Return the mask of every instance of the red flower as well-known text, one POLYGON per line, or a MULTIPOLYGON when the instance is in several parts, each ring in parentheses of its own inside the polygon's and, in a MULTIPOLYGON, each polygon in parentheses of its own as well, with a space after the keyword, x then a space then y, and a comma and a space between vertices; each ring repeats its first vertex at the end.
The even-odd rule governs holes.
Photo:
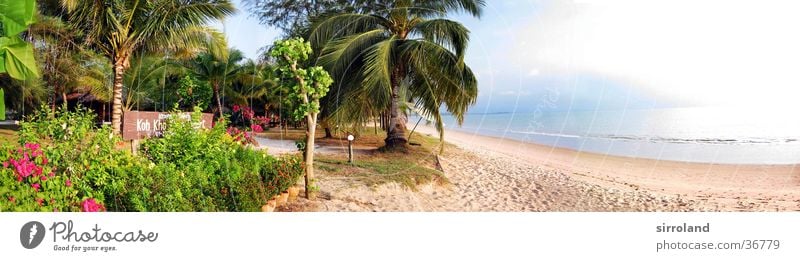
POLYGON ((41 207, 43 204, 43 198, 37 198, 36 201, 41 207))
POLYGON ((67 187, 71 187, 72 185, 72 184, 71 180, 67 179, 65 182, 65 184, 67 187))
POLYGON ((233 111, 235 112, 239 112, 240 110, 240 106, 238 105, 234 105, 233 107, 233 111))
POLYGON ((40 184, 36 183, 32 184, 31 185, 32 189, 33 188, 38 192, 40 188, 40 184))
POLYGON ((89 199, 85 199, 82 203, 82 208, 83 212, 95 212, 104 211, 105 209, 103 205, 98 203, 92 198, 87 198, 89 199))

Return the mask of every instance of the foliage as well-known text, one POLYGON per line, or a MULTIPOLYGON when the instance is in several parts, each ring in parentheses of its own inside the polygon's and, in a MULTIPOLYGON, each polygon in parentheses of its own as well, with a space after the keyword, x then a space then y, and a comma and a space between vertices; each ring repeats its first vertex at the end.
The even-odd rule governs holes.
MULTIPOLYGON (((235 138, 227 134, 224 122, 217 123, 211 130, 196 129, 199 113, 190 120, 177 117, 170 117, 163 138, 146 140, 142 145, 143 153, 155 164, 162 176, 171 178, 156 182, 151 182, 142 177, 143 184, 153 184, 154 189, 170 188, 163 192, 136 193, 136 195, 158 195, 162 193, 171 194, 169 204, 163 205, 149 205, 147 211, 170 211, 177 207, 185 211, 257 211, 267 199, 280 192, 279 190, 268 190, 267 186, 283 184, 294 181, 280 180, 285 176, 270 174, 273 168, 281 166, 281 162, 292 162, 284 159, 277 160, 266 154, 241 145, 235 138)), ((155 199, 145 198, 135 202, 160 202, 164 199, 155 199)), ((286 173, 286 178, 300 175, 302 170, 291 169, 297 173, 286 173)), ((275 189, 282 188, 276 185, 275 189)))
POLYGON ((323 68, 318 66, 305 69, 300 67, 301 63, 307 60, 312 51, 310 44, 301 38, 276 41, 270 53, 271 56, 278 60, 278 64, 284 84, 291 86, 288 100, 293 100, 296 106, 293 112, 294 119, 306 118, 307 127, 304 156, 305 166, 305 179, 306 195, 308 199, 313 199, 315 195, 313 180, 314 144, 317 117, 320 110, 319 100, 326 95, 333 81, 330 76, 323 68))
POLYGON ((445 18, 448 13, 462 12, 479 17, 486 2, 482 0, 436 0, 432 1, 393 1, 384 9, 368 13, 346 13, 329 16, 313 25, 309 37, 312 47, 320 54, 318 62, 337 79, 337 96, 343 99, 329 99, 326 107, 335 111, 332 116, 337 125, 366 124, 376 112, 390 112, 392 124, 387 129, 386 143, 406 144, 405 131, 407 118, 402 108, 407 101, 411 101, 425 113, 435 119, 437 130, 443 140, 443 126, 440 109, 443 105, 460 123, 469 106, 475 102, 477 97, 477 80, 473 72, 463 61, 469 39, 469 30, 459 23, 445 18))
POLYGON ((113 88, 112 115, 112 128, 117 135, 121 130, 123 77, 130 66, 132 57, 135 53, 159 51, 169 51, 176 52, 181 49, 207 48, 217 35, 203 25, 208 22, 221 19, 235 12, 233 4, 227 0, 195 0, 191 1, 173 0, 133 0, 110 0, 98 5, 95 1, 62 0, 62 5, 67 13, 70 24, 84 33, 91 46, 107 56, 113 65, 115 75, 113 88))
POLYGON ((294 119, 300 119, 305 116, 316 115, 320 110, 319 100, 326 95, 333 81, 329 74, 321 67, 317 66, 308 69, 298 68, 299 64, 307 60, 312 52, 310 43, 306 42, 301 38, 293 38, 295 39, 282 40, 276 41, 270 54, 278 60, 279 68, 280 72, 285 84, 291 86, 291 91, 288 98, 294 100, 297 105, 293 112, 294 119))
POLYGON ((204 110, 210 103, 212 94, 213 95, 211 87, 206 83, 198 81, 193 75, 185 75, 178 83, 178 88, 177 93, 180 98, 179 103, 181 108, 191 108, 198 107, 204 110))
POLYGON ((202 53, 189 62, 188 70, 192 71, 197 78, 208 83, 213 90, 215 98, 215 109, 222 118, 222 105, 221 96, 224 89, 234 81, 234 78, 238 72, 239 68, 238 63, 245 58, 240 50, 232 49, 220 54, 202 53))
POLYGON ((107 127, 97 130, 93 128, 94 116, 81 107, 72 113, 63 108, 55 112, 43 107, 21 124, 19 147, 15 149, 1 149, 0 160, 4 162, 4 169, 0 170, 0 193, 9 198, 9 205, 0 206, 4 210, 25 211, 93 211, 104 210, 103 201, 103 188, 115 185, 111 181, 108 166, 113 166, 114 159, 122 153, 113 149, 116 140, 107 127))
POLYGON ((2 26, 0 33, 0 73, 6 73, 13 78, 20 80, 24 80, 32 78, 38 78, 39 74, 33 52, 33 45, 24 41, 19 35, 30 25, 34 22, 34 16, 36 12, 36 1, 32 0, 0 0, 0 23, 2 26))
POLYGON ((35 44, 36 59, 40 62, 41 69, 44 73, 42 79, 47 86, 51 86, 54 94, 66 95, 75 92, 92 94, 96 100, 108 102, 111 98, 110 88, 111 84, 110 65, 106 59, 92 50, 84 47, 80 42, 80 32, 74 30, 67 24, 57 17, 38 15, 37 23, 33 24, 29 30, 28 35, 35 44))
POLYGON ((126 150, 116 149, 121 140, 107 126, 100 128, 94 127, 94 115, 81 108, 73 112, 61 109, 54 112, 44 107, 22 124, 19 147, 0 147, 0 162, 4 163, 0 171, 0 211, 257 211, 271 197, 295 183, 304 171, 299 159, 291 157, 275 159, 264 152, 240 145, 226 131, 224 122, 217 123, 212 129, 199 129, 200 112, 196 111, 189 119, 173 113, 167 120, 163 138, 152 139, 142 142, 142 156, 134 156, 126 150))
POLYGON ((248 7, 253 15, 259 18, 261 23, 281 29, 286 36, 297 36, 303 28, 307 27, 314 19, 326 14, 346 12, 354 12, 370 8, 380 8, 386 5, 379 4, 386 1, 366 0, 327 0, 309 1, 287 0, 243 0, 244 4, 248 7))

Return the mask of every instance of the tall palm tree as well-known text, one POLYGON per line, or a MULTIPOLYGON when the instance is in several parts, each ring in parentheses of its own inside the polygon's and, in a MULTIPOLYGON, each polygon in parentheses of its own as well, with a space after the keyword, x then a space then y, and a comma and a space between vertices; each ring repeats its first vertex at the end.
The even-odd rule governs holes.
POLYGON ((322 20, 312 27, 309 39, 314 49, 318 51, 318 63, 324 66, 334 77, 335 84, 331 88, 348 101, 340 103, 337 110, 358 111, 358 107, 373 106, 389 112, 390 117, 385 144, 387 148, 405 147, 407 142, 406 131, 407 117, 403 109, 407 102, 412 102, 435 120, 441 140, 444 136, 440 109, 442 105, 461 123, 467 108, 475 102, 477 95, 477 81, 472 71, 463 61, 469 38, 469 30, 459 23, 445 18, 448 13, 464 12, 479 18, 485 4, 483 0, 399 0, 388 4, 388 9, 374 11, 370 14, 350 13, 335 15, 322 20))
POLYGON ((88 43, 99 50, 111 60, 114 68, 113 102, 112 125, 114 133, 120 134, 122 110, 123 77, 130 64, 130 59, 135 53, 184 48, 188 46, 204 46, 207 39, 212 37, 207 30, 203 30, 202 25, 215 20, 219 20, 237 11, 229 0, 61 0, 62 5, 70 15, 70 21, 73 25, 86 32, 88 43))
POLYGON ((131 65, 128 73, 124 75, 123 83, 127 87, 124 93, 125 99, 123 107, 126 111, 141 107, 150 108, 160 108, 163 110, 166 106, 162 105, 158 106, 165 94, 166 76, 171 73, 170 71, 173 64, 169 61, 159 56, 137 56, 131 60, 131 65))
POLYGON ((230 98, 233 103, 244 104, 250 106, 262 105, 266 112, 279 101, 274 91, 279 84, 274 80, 277 78, 272 67, 266 63, 259 63, 249 60, 241 65, 235 78, 234 84, 228 90, 225 95, 230 98))
POLYGON ((63 102, 66 102, 68 93, 76 92, 87 93, 104 102, 110 101, 111 96, 110 89, 109 66, 106 59, 90 49, 84 48, 79 42, 80 36, 77 31, 73 30, 58 17, 39 15, 36 23, 31 26, 28 33, 35 47, 36 58, 39 62, 41 68, 44 72, 42 81, 49 87, 53 95, 52 101, 53 110, 55 106, 56 95, 60 95, 63 102))
POLYGON ((235 79, 240 67, 239 63, 244 59, 243 53, 235 48, 221 55, 217 55, 209 53, 201 53, 194 59, 189 62, 189 68, 199 80, 206 81, 211 85, 216 103, 215 112, 219 112, 219 117, 223 117, 223 108, 221 100, 221 90, 231 84, 235 79))

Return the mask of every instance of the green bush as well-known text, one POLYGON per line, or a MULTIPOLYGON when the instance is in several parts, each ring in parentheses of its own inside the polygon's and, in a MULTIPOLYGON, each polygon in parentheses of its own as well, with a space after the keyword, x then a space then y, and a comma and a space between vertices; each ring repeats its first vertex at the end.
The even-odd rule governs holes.
POLYGON ((141 156, 134 156, 126 150, 115 149, 121 141, 108 127, 94 127, 94 115, 81 108, 73 112, 61 110, 54 113, 44 108, 22 125, 19 148, 0 146, 0 197, 0 211, 96 211, 106 209, 110 211, 258 211, 266 200, 294 184, 303 173, 302 161, 296 157, 284 157, 277 159, 265 153, 240 144, 226 133, 224 122, 217 123, 212 129, 199 129, 199 110, 189 119, 172 116, 167 121, 163 137, 146 140, 141 145, 141 156))
MULTIPOLYGON (((219 122, 210 130, 198 129, 199 111, 189 120, 179 117, 170 117, 167 121, 163 137, 149 140, 142 143, 141 150, 148 159, 157 164, 173 164, 185 183, 175 184, 171 191, 175 193, 170 199, 189 198, 186 200, 192 207, 186 211, 258 211, 267 200, 281 191, 277 188, 288 188, 287 183, 294 184, 295 179, 290 181, 285 179, 302 175, 302 169, 294 173, 279 175, 265 175, 279 165, 274 162, 284 162, 276 159, 262 151, 258 151, 243 145, 227 134, 224 122, 219 122), (274 189, 270 189, 270 185, 274 185, 274 189)), ((174 209, 170 206, 157 206, 149 211, 161 211, 174 209)), ((165 172, 164 176, 171 176, 165 172)))
POLYGON ((0 200, 0 210, 29 211, 95 211, 104 209, 102 188, 116 186, 109 178, 108 166, 114 166, 113 160, 123 153, 114 149, 115 139, 109 128, 94 129, 94 116, 82 107, 73 112, 63 108, 54 112, 44 107, 21 123, 19 146, 15 148, 0 148, 0 162, 4 162, 0 173, 0 194, 8 201, 0 200))

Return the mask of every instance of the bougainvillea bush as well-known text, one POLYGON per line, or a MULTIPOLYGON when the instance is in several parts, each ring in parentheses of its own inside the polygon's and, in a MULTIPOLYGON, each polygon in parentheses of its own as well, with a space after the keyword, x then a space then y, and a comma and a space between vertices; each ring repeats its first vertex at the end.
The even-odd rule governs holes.
POLYGON ((119 137, 111 134, 110 127, 94 127, 94 115, 80 108, 75 111, 60 110, 54 113, 45 108, 22 124, 19 144, 0 146, 0 211, 256 211, 270 198, 294 183, 303 171, 300 160, 293 157, 274 158, 261 151, 243 145, 226 132, 224 121, 207 130, 198 128, 199 112, 190 120, 173 117, 169 119, 163 137, 143 141, 139 156, 133 156, 128 149, 118 149, 119 137))
POLYGON ((235 104, 232 109, 232 113, 230 117, 231 120, 228 125, 229 126, 226 130, 228 134, 234 138, 238 142, 243 145, 253 144, 254 145, 259 145, 253 136, 253 133, 259 133, 264 131, 264 126, 268 125, 269 121, 264 117, 256 117, 252 108, 248 106, 235 104))
POLYGON ((0 200, 0 211, 100 211, 105 209, 103 191, 114 186, 110 179, 108 166, 113 166, 113 160, 123 153, 112 149, 117 139, 108 128, 94 128, 93 123, 94 116, 85 109, 79 108, 74 111, 60 110, 55 112, 43 107, 21 124, 19 146, 0 148, 0 161, 4 165, 0 169, 0 195, 8 201, 0 200))

